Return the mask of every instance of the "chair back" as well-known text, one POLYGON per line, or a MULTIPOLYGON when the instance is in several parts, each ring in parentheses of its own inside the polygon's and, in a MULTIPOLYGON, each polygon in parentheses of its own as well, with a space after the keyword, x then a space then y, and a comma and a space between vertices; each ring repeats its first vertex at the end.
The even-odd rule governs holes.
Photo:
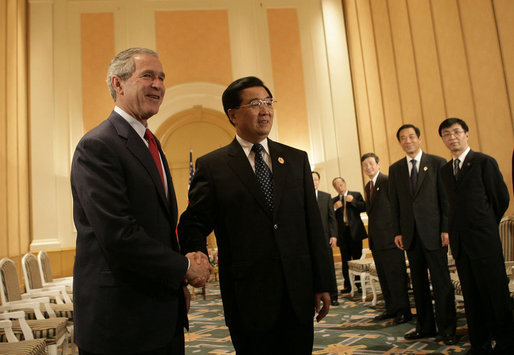
POLYGON ((23 256, 22 261, 22 267, 24 275, 25 281, 26 290, 39 289, 43 288, 43 284, 36 256, 30 253, 28 253, 23 256))
POLYGON ((501 221, 499 226, 499 230, 500 238, 502 245, 503 253, 505 261, 514 261, 514 216, 505 216, 501 221))
POLYGON ((18 282, 18 278, 16 268, 14 263, 11 259, 7 258, 3 258, 0 262, 0 295, 2 303, 5 304, 8 302, 20 300, 22 299, 20 290, 18 282))
POLYGON ((38 257, 40 272, 42 276, 44 282, 49 283, 53 282, 53 280, 50 262, 47 252, 43 250, 39 252, 38 257))

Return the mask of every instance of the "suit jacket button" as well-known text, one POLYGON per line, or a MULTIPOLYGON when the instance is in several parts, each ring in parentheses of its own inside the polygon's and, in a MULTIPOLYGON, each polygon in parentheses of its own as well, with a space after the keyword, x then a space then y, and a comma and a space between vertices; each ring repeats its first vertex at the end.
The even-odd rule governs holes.
POLYGON ((278 225, 276 224, 272 227, 276 230, 278 230, 278 225))

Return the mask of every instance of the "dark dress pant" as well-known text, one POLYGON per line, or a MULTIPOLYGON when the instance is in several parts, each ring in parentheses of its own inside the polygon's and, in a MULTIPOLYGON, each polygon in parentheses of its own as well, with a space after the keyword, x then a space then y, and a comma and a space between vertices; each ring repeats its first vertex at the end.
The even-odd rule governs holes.
POLYGON ((229 329, 233 345, 237 355, 257 355, 268 354, 275 355, 292 354, 305 355, 312 354, 314 331, 313 321, 306 323, 302 323, 298 320, 289 300, 287 292, 284 292, 280 314, 275 324, 268 331, 259 331, 246 329, 240 326, 230 326, 229 329))
POLYGON ((403 314, 407 316, 411 315, 410 305, 408 293, 408 287, 406 265, 404 251, 397 248, 374 250, 372 251, 375 264, 386 307, 386 313, 392 315, 403 314))
MULTIPOLYGON (((338 240, 338 245, 340 250, 342 263, 342 272, 344 279, 344 289, 350 289, 351 287, 348 269, 348 260, 357 260, 361 258, 362 252, 362 239, 356 240, 352 239, 349 226, 345 226, 342 235, 342 240, 338 240)), ((361 278, 358 275, 357 280, 361 278)))
POLYGON ((471 260, 461 247, 462 252, 456 260, 456 264, 464 299, 465 310, 468 326, 468 332, 473 351, 486 353, 491 351, 491 340, 497 341, 493 352, 504 354, 514 354, 514 334, 513 313, 503 255, 494 256, 471 260))
POLYGON ((455 335, 456 327, 456 315, 454 289, 450 279, 447 254, 447 248, 442 248, 434 250, 427 250, 424 246, 416 230, 410 247, 407 251, 410 269, 417 314, 417 330, 420 334, 427 335, 438 334, 444 336, 451 336, 455 335), (433 289, 433 297, 435 301, 435 317, 432 303, 432 293, 430 290, 430 281, 433 289), (428 271, 430 271, 430 280, 429 279, 428 271))

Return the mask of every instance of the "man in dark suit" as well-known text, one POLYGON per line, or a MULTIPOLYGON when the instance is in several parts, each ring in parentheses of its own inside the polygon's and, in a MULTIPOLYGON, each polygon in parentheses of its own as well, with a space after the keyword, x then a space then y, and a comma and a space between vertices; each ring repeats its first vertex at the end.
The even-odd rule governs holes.
POLYGON ((268 138, 273 122, 273 97, 269 89, 257 77, 245 77, 232 82, 223 93, 222 100, 225 112, 236 129, 236 137, 231 143, 198 159, 189 194, 189 205, 179 222, 179 236, 184 252, 205 250, 206 238, 214 228, 219 252, 219 275, 225 318, 237 354, 262 354, 277 353, 311 354, 313 344, 313 316, 316 309, 318 322, 327 314, 330 306, 330 269, 319 209, 316 200, 307 153, 273 141, 268 138))
POLYGON ((439 169, 445 162, 443 158, 425 153, 420 149, 420 129, 409 123, 400 127, 397 132, 397 139, 407 156, 394 163, 389 169, 389 195, 393 220, 393 230, 395 237, 395 244, 402 250, 406 250, 408 256, 417 314, 416 330, 405 334, 405 338, 410 340, 433 336, 437 334, 436 341, 444 341, 448 346, 457 342, 455 335, 456 317, 454 291, 450 279, 447 254, 448 236, 447 213, 448 207, 446 194, 439 176, 439 169), (435 318, 433 309, 428 271, 429 269, 435 303, 435 318))
POLYGON ((332 201, 335 212, 338 228, 338 237, 337 244, 340 249, 342 264, 342 271, 344 279, 344 287, 340 293, 347 293, 351 292, 351 287, 348 270, 348 261, 361 259, 362 251, 362 240, 368 237, 359 213, 366 211, 366 205, 362 196, 359 192, 347 191, 345 179, 338 177, 333 179, 332 183, 334 188, 338 194, 332 201))
POLYGON ((78 144, 72 161, 71 178, 73 198, 74 220, 77 231, 76 254, 74 269, 74 318, 75 340, 81 354, 184 354, 183 327, 187 325, 186 308, 189 302, 184 280, 188 279, 200 287, 208 277, 211 268, 206 254, 192 253, 185 256, 180 254, 176 236, 177 207, 173 185, 167 162, 158 142, 147 128, 147 120, 158 112, 165 90, 163 83, 164 73, 156 52, 142 48, 132 48, 119 53, 111 62, 108 71, 108 85, 116 106, 108 119, 86 134, 78 144))
POLYGON ((441 169, 442 179, 448 193, 449 203, 449 232, 451 249, 455 260, 462 288, 471 346, 469 354, 485 354, 489 353, 514 354, 514 329, 512 309, 505 266, 499 234, 498 225, 509 204, 509 193, 495 159, 482 153, 470 150, 468 143, 469 133, 467 124, 459 118, 448 118, 439 125, 439 134, 452 155, 452 159, 441 169), (492 339, 496 342, 493 352, 492 339))
POLYGON ((326 245, 328 250, 332 282, 332 288, 330 293, 331 299, 331 305, 335 306, 339 306, 338 297, 338 292, 336 276, 333 255, 332 248, 337 245, 337 224, 330 194, 319 190, 320 175, 317 171, 313 171, 312 176, 315 190, 322 221, 326 245))
POLYGON ((379 157, 373 153, 366 153, 361 158, 362 170, 371 180, 365 185, 366 209, 368 216, 368 230, 369 242, 377 272, 385 303, 385 311, 374 319, 380 320, 394 318, 393 325, 402 324, 412 319, 407 286, 407 277, 404 251, 397 248, 394 242, 394 235, 388 187, 388 176, 379 172, 379 157))

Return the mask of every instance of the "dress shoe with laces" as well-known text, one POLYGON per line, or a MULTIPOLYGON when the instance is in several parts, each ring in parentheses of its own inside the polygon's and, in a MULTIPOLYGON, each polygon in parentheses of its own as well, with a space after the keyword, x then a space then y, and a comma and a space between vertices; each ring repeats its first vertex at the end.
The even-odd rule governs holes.
POLYGON ((415 330, 405 334, 404 337, 407 340, 415 340, 425 338, 434 337, 435 335, 436 334, 430 333, 426 333, 428 334, 417 332, 419 331, 415 330))
POLYGON ((390 313, 384 312, 374 317, 374 320, 383 320, 393 318, 395 317, 395 315, 390 313))
POLYGON ((405 323, 413 319, 411 314, 398 313, 395 318, 393 322, 394 325, 397 325, 405 323))

